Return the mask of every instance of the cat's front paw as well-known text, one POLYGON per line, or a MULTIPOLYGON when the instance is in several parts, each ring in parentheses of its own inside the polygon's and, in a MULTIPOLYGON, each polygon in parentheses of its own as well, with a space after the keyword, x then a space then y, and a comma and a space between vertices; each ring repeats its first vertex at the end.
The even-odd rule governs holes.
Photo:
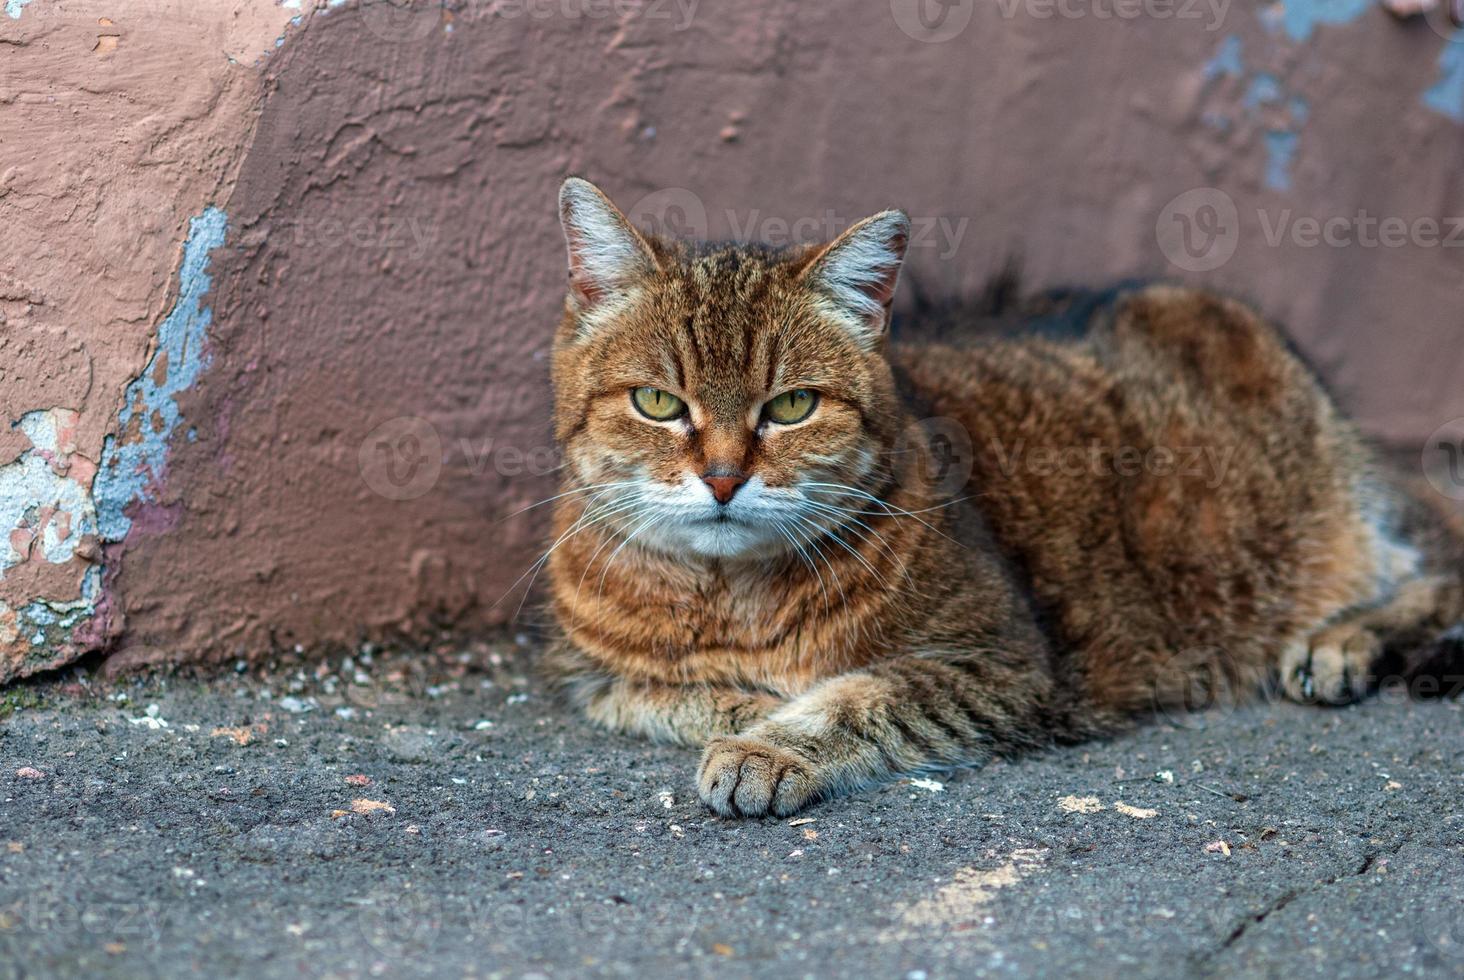
POLYGON ((713 738, 706 746, 698 772, 698 791, 702 800, 721 816, 786 816, 796 812, 815 800, 817 794, 812 765, 800 755, 754 736, 742 735, 713 738))

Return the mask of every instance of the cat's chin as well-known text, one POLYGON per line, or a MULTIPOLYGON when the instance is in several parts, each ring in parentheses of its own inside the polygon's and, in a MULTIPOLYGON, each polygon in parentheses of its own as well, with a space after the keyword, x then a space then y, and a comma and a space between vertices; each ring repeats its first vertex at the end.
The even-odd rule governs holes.
POLYGON ((735 560, 739 559, 756 560, 779 555, 787 550, 787 542, 772 527, 749 521, 707 519, 658 528, 647 544, 654 549, 674 556, 685 557, 689 554, 708 559, 735 560))

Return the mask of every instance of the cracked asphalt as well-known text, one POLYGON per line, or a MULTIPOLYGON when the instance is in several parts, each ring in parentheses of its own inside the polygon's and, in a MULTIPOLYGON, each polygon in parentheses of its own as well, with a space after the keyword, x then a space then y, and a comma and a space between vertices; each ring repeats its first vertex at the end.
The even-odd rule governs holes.
POLYGON ((1464 704, 1388 697, 1338 711, 1277 704, 1164 721, 1112 742, 1059 750, 934 781, 910 781, 816 807, 797 820, 717 820, 690 792, 696 754, 593 731, 549 700, 530 675, 531 645, 520 641, 409 655, 375 651, 206 673, 111 679, 93 670, 68 671, 0 694, 0 977, 346 976, 543 977, 891 977, 1050 976, 1464 977, 1464 704))

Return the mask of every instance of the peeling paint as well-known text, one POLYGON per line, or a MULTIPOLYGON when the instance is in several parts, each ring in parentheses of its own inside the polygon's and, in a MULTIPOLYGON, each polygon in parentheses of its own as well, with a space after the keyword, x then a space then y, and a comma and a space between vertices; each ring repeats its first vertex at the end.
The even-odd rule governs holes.
POLYGON ((1244 74, 1243 59, 1243 40, 1237 35, 1230 35, 1223 39, 1216 53, 1204 67, 1204 78, 1208 80, 1225 76, 1240 77, 1244 74))
POLYGON ((1265 105, 1278 103, 1281 98, 1281 87, 1279 81, 1274 76, 1267 73, 1258 73, 1251 81, 1244 98, 1243 105, 1248 110, 1254 111, 1265 105))
POLYGON ((24 637, 31 650, 28 656, 44 666, 52 661, 57 651, 63 651, 73 644, 73 634, 77 627, 89 622, 96 612, 96 600, 101 590, 101 568, 95 567, 88 570, 83 581, 83 596, 73 600, 35 600, 15 610, 0 600, 0 644, 9 645, 24 637))
POLYGON ((212 309, 201 302, 212 284, 208 271, 210 252, 222 244, 228 223, 225 213, 211 206, 192 219, 180 270, 178 300, 159 328, 157 349, 142 373, 127 387, 123 407, 118 414, 118 433, 107 437, 94 487, 100 535, 107 541, 121 541, 132 527, 134 514, 128 509, 154 500, 164 472, 170 437, 181 421, 176 395, 192 386, 209 363, 207 331, 212 319, 212 309))
MULTIPOLYGON (((1259 71, 1246 78, 1241 38, 1233 36, 1226 38, 1202 70, 1205 80, 1227 77, 1247 80, 1240 101, 1241 115, 1259 131, 1266 158, 1262 181, 1270 190, 1285 191, 1292 187, 1291 169, 1299 146, 1301 132, 1310 116, 1310 106, 1304 98, 1288 93, 1281 79, 1269 72, 1259 71)), ((1234 119, 1222 111, 1209 110, 1200 115, 1201 122, 1208 128, 1220 133, 1229 133, 1240 120, 1234 119)))
POLYGON ((1353 22, 1375 5, 1375 0, 1285 0, 1262 10, 1262 22, 1270 29, 1282 29, 1292 41, 1300 42, 1308 40, 1318 26, 1343 24, 1353 22))
POLYGON ((17 424, 32 446, 12 463, 0 468, 0 528, 7 536, 0 544, 0 580, 6 571, 28 560, 43 560, 57 565, 70 561, 83 535, 96 533, 96 512, 88 491, 96 465, 75 455, 74 437, 78 415, 75 411, 61 408, 29 412, 17 424))
POLYGON ((1291 186, 1291 178, 1290 169, 1295 155, 1299 137, 1297 133, 1283 130, 1270 130, 1265 135, 1265 143, 1267 154, 1267 163, 1265 171, 1265 185, 1271 189, 1281 191, 1289 190, 1291 186))
MULTIPOLYGON (((298 0, 297 9, 283 9, 276 0, 225 4, 0 1, 0 59, 0 99, 11 131, 28 134, 24 152, 0 165, 0 420, 0 684, 72 661, 88 651, 128 643, 122 544, 103 539, 101 525, 135 540, 183 513, 148 504, 138 486, 155 488, 166 460, 158 449, 175 411, 168 395, 187 380, 196 353, 187 311, 197 309, 197 275, 176 276, 191 217, 233 194, 238 165, 250 147, 268 78, 263 60, 283 31, 302 36, 321 0, 298 0), (29 97, 40 79, 52 96, 29 97), (125 13, 136 23, 127 31, 118 19, 125 13), (106 474, 97 473, 104 454, 111 464, 106 474), (114 50, 106 38, 126 33, 114 50), (120 415, 127 423, 114 442, 120 415)), ((180 446, 191 416, 171 436, 180 446)), ((196 231, 204 239, 213 220, 206 218, 196 231)), ((188 271, 203 263, 190 255, 188 271)))
MULTIPOLYGON (((28 412, 16 425, 31 444, 17 459, 0 468, 0 528, 6 535, 0 542, 0 582, 18 577, 17 569, 69 565, 77 555, 82 541, 97 531, 96 511, 88 489, 96 470, 95 464, 76 453, 75 439, 78 413, 63 407, 28 412)), ((51 596, 35 598, 17 608, 0 599, 0 646, 10 647, 23 639, 30 652, 24 655, 44 665, 70 642, 70 632, 93 615, 100 590, 100 569, 94 566, 83 572, 80 598, 62 599, 51 596)), ((43 572, 20 580, 33 583, 47 581, 43 572)), ((69 573, 56 569, 63 579, 69 573)))
POLYGON ((1423 93, 1422 101, 1425 106, 1457 122, 1464 122, 1464 30, 1452 36, 1440 55, 1439 65, 1441 77, 1438 82, 1423 93))

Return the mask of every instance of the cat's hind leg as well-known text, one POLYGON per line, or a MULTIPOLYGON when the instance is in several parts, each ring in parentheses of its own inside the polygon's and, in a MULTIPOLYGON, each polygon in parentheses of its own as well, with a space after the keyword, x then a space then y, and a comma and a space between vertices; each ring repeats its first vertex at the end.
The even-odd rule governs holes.
POLYGON ((1464 608, 1464 586, 1455 578, 1441 576, 1419 578, 1403 583, 1391 598, 1380 604, 1345 613, 1283 651, 1279 665, 1281 690, 1290 699, 1301 703, 1339 705, 1351 703, 1365 696, 1377 681, 1376 669, 1392 636, 1429 627, 1439 629, 1457 620, 1464 608))

